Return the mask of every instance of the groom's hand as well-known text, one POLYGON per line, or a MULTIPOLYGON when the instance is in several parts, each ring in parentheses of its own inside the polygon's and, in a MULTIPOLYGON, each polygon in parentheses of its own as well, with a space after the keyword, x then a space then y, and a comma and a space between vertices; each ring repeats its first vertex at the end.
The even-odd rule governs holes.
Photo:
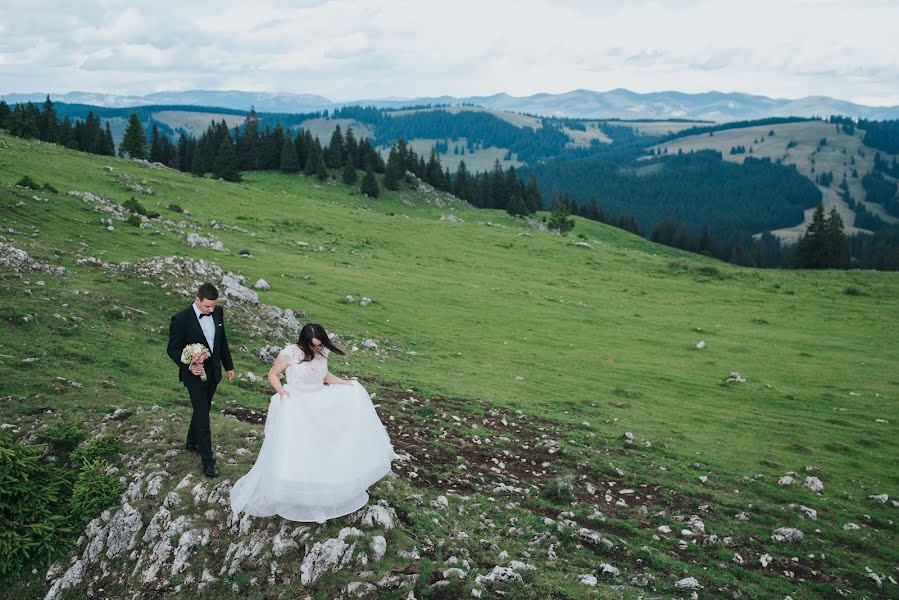
POLYGON ((230 370, 226 371, 226 377, 227 381, 231 381, 233 379, 234 375, 234 370, 230 370))
POLYGON ((199 364, 192 364, 189 368, 192 374, 196 376, 200 376, 202 374, 203 370, 203 366, 199 364))

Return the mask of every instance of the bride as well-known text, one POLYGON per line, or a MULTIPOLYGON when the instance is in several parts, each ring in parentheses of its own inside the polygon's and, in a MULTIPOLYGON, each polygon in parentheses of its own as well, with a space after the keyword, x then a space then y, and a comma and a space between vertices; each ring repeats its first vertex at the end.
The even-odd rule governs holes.
POLYGON ((264 441, 256 461, 250 471, 236 482, 231 491, 230 500, 232 511, 260 517, 276 515, 295 521, 320 523, 358 510, 368 502, 367 488, 389 473, 395 455, 387 433, 380 420, 364 387, 355 380, 344 380, 328 372, 327 356, 332 352, 344 355, 344 351, 334 345, 321 325, 309 322, 301 329, 297 343, 284 347, 267 375, 276 393, 271 399, 264 428, 264 441), (286 384, 282 386, 279 375, 286 371, 286 384))

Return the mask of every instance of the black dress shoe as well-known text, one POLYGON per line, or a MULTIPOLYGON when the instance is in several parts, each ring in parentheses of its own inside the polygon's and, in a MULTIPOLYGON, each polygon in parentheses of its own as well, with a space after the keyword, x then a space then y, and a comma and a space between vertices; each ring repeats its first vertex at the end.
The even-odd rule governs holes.
POLYGON ((193 444, 188 443, 185 445, 185 449, 196 453, 199 454, 200 450, 197 446, 193 444))
POLYGON ((210 464, 203 467, 203 472, 207 477, 214 478, 219 476, 219 472, 214 464, 210 464))

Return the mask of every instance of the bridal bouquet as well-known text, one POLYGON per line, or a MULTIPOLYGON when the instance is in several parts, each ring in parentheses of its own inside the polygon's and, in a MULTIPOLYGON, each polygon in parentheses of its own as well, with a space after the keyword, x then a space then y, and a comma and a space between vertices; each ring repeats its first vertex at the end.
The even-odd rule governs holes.
MULTIPOLYGON (((181 358, 181 362, 186 365, 201 364, 212 355, 207 347, 200 343, 196 343, 187 345, 182 352, 181 358)), ((202 381, 207 381, 207 374, 206 376, 205 368, 200 376, 202 381)))

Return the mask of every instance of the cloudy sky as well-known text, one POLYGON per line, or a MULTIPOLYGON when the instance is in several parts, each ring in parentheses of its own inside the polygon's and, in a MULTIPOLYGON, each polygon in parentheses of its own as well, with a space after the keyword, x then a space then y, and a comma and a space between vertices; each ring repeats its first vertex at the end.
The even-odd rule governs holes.
POLYGON ((736 91, 788 98, 825 95, 871 105, 899 105, 899 0, 543 0, 434 2, 430 0, 257 0, 246 2, 82 0, 78 2, 49 2, 38 0, 0 0, 0 93, 90 91, 134 95, 166 90, 228 89, 319 94, 338 101, 368 98, 424 96, 555 93, 578 89, 602 91, 620 87, 638 91, 736 91))

